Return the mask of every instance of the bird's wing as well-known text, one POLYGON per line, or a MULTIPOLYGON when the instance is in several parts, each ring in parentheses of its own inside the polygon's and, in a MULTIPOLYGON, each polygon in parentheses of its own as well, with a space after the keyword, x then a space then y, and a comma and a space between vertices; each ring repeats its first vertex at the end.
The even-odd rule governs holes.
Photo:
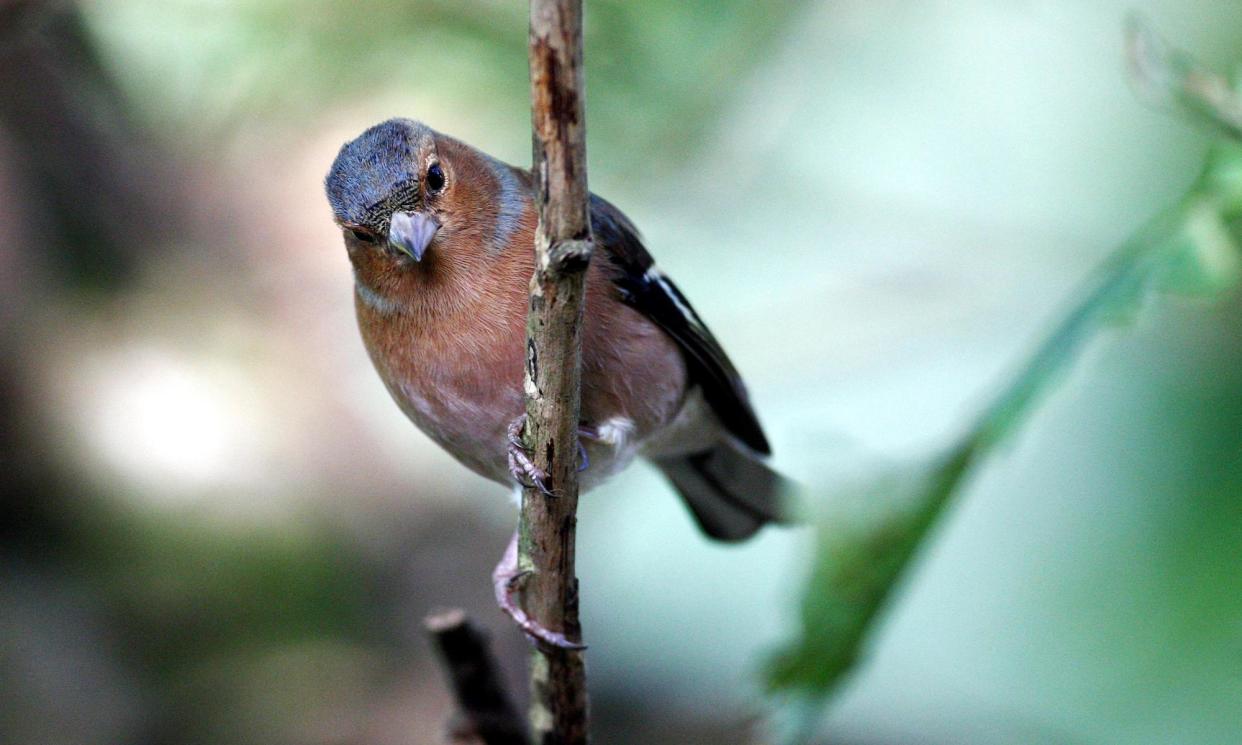
POLYGON ((744 444, 761 454, 770 454, 770 447, 748 399, 746 390, 739 374, 713 335, 672 281, 655 267, 654 260, 643 245, 636 228, 617 208, 602 198, 591 194, 590 205, 592 228, 596 243, 613 267, 612 278, 624 302, 638 310, 675 340, 685 357, 691 384, 697 384, 702 388, 705 399, 725 427, 744 444))

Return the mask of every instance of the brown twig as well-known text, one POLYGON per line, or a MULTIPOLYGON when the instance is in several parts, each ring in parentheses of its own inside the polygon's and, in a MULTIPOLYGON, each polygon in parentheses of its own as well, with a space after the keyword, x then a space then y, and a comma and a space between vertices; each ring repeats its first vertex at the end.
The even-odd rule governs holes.
MULTIPOLYGON (((530 572, 524 587, 524 606, 531 617, 547 629, 561 631, 571 640, 580 641, 577 579, 575 573, 575 535, 578 486, 576 467, 579 412, 580 344, 586 271, 592 252, 586 172, 581 0, 531 0, 529 47, 535 180, 538 188, 539 227, 536 236, 536 269, 531 281, 526 350, 527 421, 524 440, 537 465, 549 474, 553 497, 532 488, 524 489, 521 512, 519 567, 530 572)), ((530 723, 534 741, 540 745, 586 743, 589 725, 583 651, 540 646, 533 657, 530 723)))
POLYGON ((459 724, 453 727, 453 741, 481 742, 485 745, 528 745, 525 723, 507 694, 490 651, 486 635, 470 623, 464 612, 457 608, 431 614, 424 621, 424 625, 436 648, 455 695, 459 712, 459 724))

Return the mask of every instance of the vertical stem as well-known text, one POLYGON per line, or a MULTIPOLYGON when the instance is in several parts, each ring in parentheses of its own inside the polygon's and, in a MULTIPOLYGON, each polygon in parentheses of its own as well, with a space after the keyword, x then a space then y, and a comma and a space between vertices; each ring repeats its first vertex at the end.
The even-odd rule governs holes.
MULTIPOLYGON (((580 394, 580 347, 586 272, 593 247, 588 214, 583 95, 582 0, 530 0, 530 59, 534 166, 539 224, 535 242, 536 268, 531 281, 526 350, 527 444, 536 464, 549 474, 553 497, 528 487, 522 495, 519 566, 532 572, 525 585, 524 605, 531 617, 546 628, 561 631, 571 640, 580 640, 577 579, 575 573, 575 536, 578 483, 576 468, 580 394)), ((583 651, 547 648, 541 645, 532 659, 531 739, 538 745, 587 743, 588 711, 583 651)))

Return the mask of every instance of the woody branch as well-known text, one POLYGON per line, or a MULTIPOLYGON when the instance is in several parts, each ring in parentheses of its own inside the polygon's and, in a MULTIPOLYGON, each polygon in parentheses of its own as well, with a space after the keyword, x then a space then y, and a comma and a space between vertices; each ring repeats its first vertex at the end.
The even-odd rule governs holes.
MULTIPOLYGON (((551 497, 529 487, 523 493, 520 525, 519 566, 530 573, 524 586, 524 605, 529 615, 546 629, 562 631, 572 642, 582 639, 578 616, 578 584, 575 572, 575 535, 578 488, 577 460, 580 393, 580 347, 586 272, 592 252, 586 171, 582 52, 582 0, 531 0, 529 50, 531 82, 534 168, 539 224, 535 240, 536 268, 531 281, 526 346, 527 421, 524 440, 536 464, 550 476, 551 497)), ((540 745, 587 742, 587 698, 583 651, 539 645, 532 661, 530 716, 533 740, 540 745)))

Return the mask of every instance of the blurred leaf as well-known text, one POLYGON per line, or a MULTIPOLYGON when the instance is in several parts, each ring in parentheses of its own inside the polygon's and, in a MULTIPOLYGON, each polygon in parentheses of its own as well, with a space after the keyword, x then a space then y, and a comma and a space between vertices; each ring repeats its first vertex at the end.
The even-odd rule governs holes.
MULTIPOLYGON (((864 487, 822 497, 831 509, 816 516, 818 543, 802 610, 802 636, 772 659, 767 682, 786 704, 777 720, 786 742, 806 741, 828 697, 860 656, 866 633, 949 498, 961 488, 974 466, 1017 429, 1038 402, 1074 362, 1080 350, 1105 325, 1130 322, 1150 299, 1172 295, 1203 299, 1215 299, 1238 284, 1242 266, 1242 145, 1231 140, 1216 145, 1202 174, 1187 196, 1121 247, 1099 268, 1082 299, 965 434, 930 462, 884 472, 864 487)), ((1203 101, 1193 97, 1178 103, 1197 112, 1203 101)), ((1160 58, 1180 60, 1185 56, 1167 55, 1160 58)))
POLYGON ((840 673, 850 668, 858 657, 860 641, 870 621, 923 536, 943 501, 959 482, 969 463, 970 452, 958 452, 948 461, 905 471, 894 469, 857 494, 844 509, 820 516, 817 522, 817 552, 810 581, 811 589, 801 610, 805 636, 798 647, 783 654, 772 667, 770 682, 775 689, 798 688, 826 694, 840 673))
POLYGON ((1133 16, 1128 21, 1126 35, 1128 60, 1131 80, 1145 97, 1189 114, 1199 120, 1212 125, 1235 137, 1242 136, 1242 101, 1224 77, 1204 69, 1187 53, 1171 47, 1153 31, 1141 17, 1133 16))
POLYGON ((285 527, 278 532, 262 526, 217 526, 189 521, 176 514, 117 512, 101 508, 81 521, 90 525, 89 544, 78 558, 82 572, 109 599, 117 628, 131 640, 134 654, 142 653, 146 667, 172 682, 203 663, 233 655, 256 654, 261 650, 312 641, 331 640, 352 643, 371 631, 363 622, 365 609, 375 606, 374 590, 363 580, 368 576, 365 561, 326 526, 285 527))
MULTIPOLYGON (((201 3, 118 0, 86 7, 88 19, 110 53, 118 75, 146 105, 146 114, 168 132, 208 137, 259 117, 312 118, 359 101, 416 100, 417 109, 378 113, 377 117, 409 115, 457 133, 472 124, 436 121, 468 110, 514 122, 513 143, 528 143, 527 3, 489 0, 320 0, 310 3, 287 0, 245 0, 221 5, 204 14, 201 3)), ((787 28, 807 0, 760 3, 732 0, 669 3, 662 0, 591 0, 586 7, 585 44, 592 140, 647 157, 631 159, 635 170, 646 170, 661 156, 683 156, 703 141, 701 129, 716 120, 710 115, 736 94, 757 62, 787 28)))

